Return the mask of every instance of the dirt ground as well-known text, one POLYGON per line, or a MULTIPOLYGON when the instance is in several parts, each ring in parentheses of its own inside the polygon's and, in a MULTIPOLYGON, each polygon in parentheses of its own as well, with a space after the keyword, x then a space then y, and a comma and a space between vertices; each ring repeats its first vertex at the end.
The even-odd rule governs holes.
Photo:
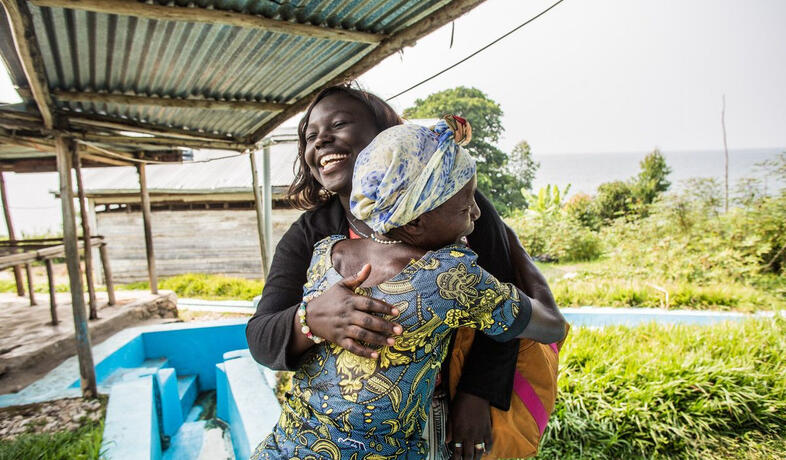
POLYGON ((69 398, 21 406, 16 406, 0 409, 0 441, 10 441, 23 434, 34 433, 49 433, 65 431, 74 431, 87 421, 96 421, 103 418, 107 400, 105 396, 94 399, 69 398))

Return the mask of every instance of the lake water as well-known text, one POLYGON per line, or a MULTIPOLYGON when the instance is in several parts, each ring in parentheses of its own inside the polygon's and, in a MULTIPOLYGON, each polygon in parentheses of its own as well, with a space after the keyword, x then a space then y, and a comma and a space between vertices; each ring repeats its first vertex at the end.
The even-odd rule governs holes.
MULTIPOLYGON (((533 189, 536 191, 547 184, 556 184, 562 188, 571 183, 571 194, 581 192, 592 194, 601 183, 616 180, 626 180, 639 172, 639 163, 648 152, 626 153, 557 154, 534 156, 542 164, 536 174, 533 189)), ((17 237, 51 231, 59 232, 61 225, 60 205, 50 192, 58 188, 57 173, 16 174, 5 173, 10 206, 17 237)), ((663 152, 668 165, 673 169, 669 178, 672 183, 672 190, 679 187, 683 180, 694 177, 716 177, 722 182, 724 171, 723 151, 705 151, 663 152)), ((741 177, 762 177, 762 172, 756 168, 756 164, 775 157, 786 148, 770 148, 766 149, 746 149, 730 150, 730 191, 734 191, 734 185, 741 177)), ((767 185, 770 192, 785 186, 770 179, 767 185)), ((4 220, 0 219, 0 233, 7 235, 4 220)))
MULTIPOLYGON (((532 187, 535 192, 548 184, 559 185, 561 189, 571 183, 570 194, 579 192, 594 194, 601 183, 617 180, 625 180, 639 173, 639 163, 648 152, 624 153, 558 154, 534 156, 535 160, 541 162, 532 187)), ((668 177, 672 184, 672 190, 680 188, 686 179, 700 177, 716 177, 723 185, 724 169, 724 154, 722 150, 708 150, 706 151, 688 151, 662 152, 672 172, 668 177)), ((766 149, 742 149, 729 151, 729 166, 730 194, 739 179, 752 177, 763 178, 762 172, 756 165, 766 160, 773 159, 786 148, 768 148, 766 149)), ((781 189, 785 184, 774 182, 771 177, 766 185, 769 191, 781 189)))

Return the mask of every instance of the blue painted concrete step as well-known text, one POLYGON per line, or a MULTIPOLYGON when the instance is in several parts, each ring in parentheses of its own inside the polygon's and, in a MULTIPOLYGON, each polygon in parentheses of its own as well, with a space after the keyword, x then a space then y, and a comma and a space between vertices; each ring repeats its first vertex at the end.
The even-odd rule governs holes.
POLYGON ((200 420, 200 421, 187 422, 182 425, 176 434, 170 441, 170 447, 163 453, 162 460, 229 460, 235 458, 230 438, 221 426, 213 421, 200 420))
POLYGON ((182 376, 177 376, 177 382, 178 396, 184 416, 188 414, 196 399, 198 390, 197 377, 196 375, 186 375, 182 376))
MULTIPOLYGON (((165 356, 160 358, 155 358, 147 359, 138 366, 133 368, 120 367, 110 374, 103 380, 98 382, 100 386, 109 387, 114 384, 120 382, 136 379, 142 376, 156 373, 158 370, 170 367, 168 359, 165 356)), ((77 380, 74 385, 79 388, 79 381, 77 380)))

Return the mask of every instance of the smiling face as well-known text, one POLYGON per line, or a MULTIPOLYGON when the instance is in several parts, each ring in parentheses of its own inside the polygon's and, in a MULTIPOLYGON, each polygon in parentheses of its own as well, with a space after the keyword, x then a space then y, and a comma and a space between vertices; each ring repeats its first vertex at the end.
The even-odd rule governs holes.
POLYGON ((474 223, 480 216, 480 210, 474 198, 474 194, 476 190, 476 179, 474 176, 468 183, 453 196, 441 205, 434 209, 420 216, 419 220, 423 232, 418 239, 417 246, 429 249, 436 249, 459 241, 462 237, 467 236, 474 230, 474 223))
POLYGON ((373 115, 361 101, 342 93, 327 95, 315 105, 311 111, 305 131, 305 161, 313 176, 329 191, 347 197, 351 191, 354 163, 358 153, 369 144, 379 132, 374 122, 373 115))

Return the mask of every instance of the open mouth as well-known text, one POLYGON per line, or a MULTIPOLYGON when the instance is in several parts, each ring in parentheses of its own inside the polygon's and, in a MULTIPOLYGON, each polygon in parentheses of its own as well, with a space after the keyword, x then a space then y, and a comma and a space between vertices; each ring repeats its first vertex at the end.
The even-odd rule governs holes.
POLYGON ((329 154, 322 157, 319 159, 320 165, 324 172, 329 172, 339 166, 339 165, 350 157, 350 155, 345 153, 339 154, 329 154))

